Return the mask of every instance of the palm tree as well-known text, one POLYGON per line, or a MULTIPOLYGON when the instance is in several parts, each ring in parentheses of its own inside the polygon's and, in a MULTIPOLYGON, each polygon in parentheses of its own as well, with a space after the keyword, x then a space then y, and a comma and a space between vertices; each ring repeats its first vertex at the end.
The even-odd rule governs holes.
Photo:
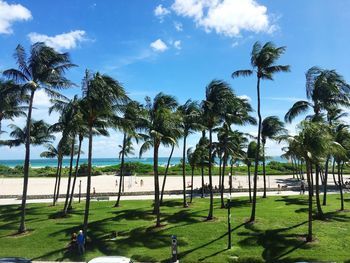
POLYGON ((84 217, 83 230, 85 234, 87 233, 90 202, 91 181, 92 169, 92 148, 94 129, 96 127, 104 128, 109 126, 109 124, 112 120, 115 105, 124 104, 128 99, 123 88, 119 82, 108 76, 97 73, 91 73, 87 71, 84 78, 82 90, 83 94, 81 111, 83 115, 83 119, 86 121, 88 130, 88 170, 87 181, 86 200, 84 217))
MULTIPOLYGON (((290 122, 297 116, 302 113, 304 113, 311 109, 313 110, 313 114, 306 117, 315 122, 323 122, 323 113, 332 107, 337 106, 349 106, 350 85, 346 83, 343 77, 334 70, 327 70, 316 67, 311 67, 306 74, 306 94, 308 101, 297 101, 285 115, 285 120, 290 122)), ((319 194, 319 187, 320 167, 316 165, 316 198, 318 213, 319 217, 323 217, 323 212, 321 206, 319 194)), ((326 167, 328 170, 328 162, 326 159, 326 167)))
POLYGON ((24 178, 22 199, 21 212, 21 217, 19 229, 19 233, 22 233, 26 231, 25 222, 27 193, 29 172, 30 152, 30 131, 34 96, 36 91, 43 90, 51 97, 58 97, 62 96, 55 90, 72 86, 72 83, 64 77, 64 74, 69 68, 76 66, 70 62, 69 53, 58 53, 52 48, 48 47, 43 43, 36 43, 31 46, 30 55, 28 59, 24 48, 20 45, 17 46, 14 56, 18 65, 18 69, 9 69, 4 71, 3 74, 9 79, 22 86, 23 90, 30 92, 26 126, 27 127, 25 147, 24 178))
POLYGON ((223 122, 226 113, 228 109, 228 105, 230 105, 235 97, 232 90, 228 84, 222 81, 216 80, 212 80, 206 88, 206 95, 205 99, 201 104, 203 114, 202 118, 206 128, 208 130, 209 134, 208 160, 209 160, 208 166, 209 180, 210 201, 209 212, 207 217, 208 221, 213 219, 213 200, 212 177, 212 172, 213 142, 212 137, 213 129, 218 125, 223 122))
POLYGON ((201 178, 201 198, 204 198, 204 193, 205 195, 204 188, 204 168, 209 166, 209 157, 208 153, 209 141, 207 137, 205 136, 205 132, 203 129, 202 134, 202 135, 197 145, 196 146, 196 150, 197 150, 200 157, 201 178))
POLYGON ((232 73, 232 77, 235 78, 241 76, 250 76, 255 73, 257 77, 257 100, 258 122, 257 149, 255 159, 254 181, 253 202, 251 215, 250 222, 255 222, 256 206, 257 185, 258 165, 258 161, 260 149, 261 137, 262 119, 261 115, 260 90, 260 84, 261 80, 273 80, 273 74, 280 72, 286 72, 290 71, 290 65, 275 65, 276 62, 285 51, 287 47, 276 47, 272 42, 268 42, 262 46, 258 41, 253 46, 251 57, 251 63, 252 69, 244 70, 239 70, 232 73))
POLYGON ((120 181, 119 185, 118 198, 115 207, 119 206, 120 199, 122 187, 124 180, 124 170, 125 156, 133 152, 132 143, 132 139, 138 140, 139 136, 137 130, 141 128, 143 124, 142 114, 145 114, 141 104, 135 101, 131 101, 124 105, 117 110, 121 111, 123 116, 114 116, 114 124, 115 128, 123 132, 123 140, 122 145, 120 145, 121 150, 119 154, 119 158, 121 159, 120 172, 120 181))
POLYGON ((180 115, 182 119, 181 123, 181 127, 183 135, 183 153, 182 158, 183 160, 182 165, 183 187, 183 207, 188 207, 188 205, 186 199, 186 149, 186 141, 188 136, 195 131, 199 130, 200 129, 200 125, 198 121, 198 120, 200 116, 200 112, 199 107, 197 102, 189 100, 187 100, 184 104, 179 106, 177 110, 177 111, 180 115))
POLYGON ((22 106, 22 103, 24 103, 26 98, 22 94, 20 86, 15 84, 11 81, 4 81, 0 79, 0 136, 2 132, 2 120, 8 119, 12 120, 16 117, 26 116, 24 110, 25 112, 26 107, 22 106))
MULTIPOLYGON (((30 144, 34 145, 35 146, 42 145, 46 143, 49 143, 55 139, 55 137, 49 133, 49 125, 42 120, 38 121, 34 120, 32 120, 30 130, 31 135, 30 136, 30 144)), ((27 134, 26 127, 22 128, 19 127, 13 124, 8 125, 12 130, 9 134, 12 139, 1 141, 3 145, 5 145, 11 147, 17 147, 25 143, 27 139, 27 134)))
POLYGON ((142 135, 144 142, 140 149, 140 157, 149 149, 153 148, 153 160, 154 182, 154 191, 155 195, 154 204, 154 213, 156 216, 156 227, 160 227, 160 208, 159 193, 160 195, 159 186, 158 163, 158 158, 159 148, 161 144, 168 145, 175 144, 174 137, 178 137, 180 133, 178 122, 178 116, 174 112, 178 104, 174 97, 159 92, 152 101, 150 97, 146 97, 146 122, 144 128, 144 134, 142 135))
POLYGON ((278 136, 280 135, 284 135, 288 132, 287 131, 284 127, 284 123, 276 116, 270 116, 265 118, 262 122, 261 136, 262 144, 262 149, 263 171, 264 189, 263 198, 266 198, 266 176, 265 157, 265 147, 267 139, 278 140, 278 136))
POLYGON ((193 195, 193 183, 194 171, 196 167, 200 164, 200 151, 197 147, 193 152, 192 148, 188 148, 187 151, 187 159, 189 164, 191 168, 191 186, 190 199, 190 203, 192 203, 193 195))
POLYGON ((248 173, 248 181, 249 197, 249 201, 252 202, 251 189, 251 166, 253 161, 254 163, 257 149, 257 145, 255 141, 251 141, 248 145, 245 158, 243 159, 246 165, 247 165, 248 173))
POLYGON ((312 122, 308 121, 303 121, 299 126, 300 131, 298 135, 290 139, 293 146, 299 156, 304 158, 306 163, 306 167, 308 187, 308 204, 309 208, 308 225, 308 229, 307 242, 311 242, 313 240, 312 223, 312 206, 313 200, 312 191, 313 185, 311 180, 312 174, 312 165, 317 165, 327 156, 327 152, 330 148, 334 148, 336 145, 332 143, 332 140, 329 131, 328 127, 321 123, 312 122))

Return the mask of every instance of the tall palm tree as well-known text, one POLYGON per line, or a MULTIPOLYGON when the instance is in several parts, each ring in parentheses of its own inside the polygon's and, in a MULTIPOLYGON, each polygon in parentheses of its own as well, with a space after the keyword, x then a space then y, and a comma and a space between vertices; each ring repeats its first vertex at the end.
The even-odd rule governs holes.
POLYGON ((257 183, 258 167, 258 155, 260 151, 261 137, 262 120, 261 113, 260 90, 260 84, 261 80, 273 80, 274 73, 282 72, 286 72, 290 71, 290 65, 275 65, 276 62, 285 51, 287 47, 277 47, 271 42, 266 42, 263 46, 257 41, 253 46, 251 54, 251 63, 252 69, 244 70, 239 70, 232 73, 232 77, 234 78, 242 76, 250 76, 256 73, 257 79, 257 100, 258 122, 257 149, 255 159, 254 181, 253 200, 252 210, 250 219, 250 223, 255 221, 256 207, 257 183))
POLYGON ((229 106, 232 102, 235 96, 232 90, 228 84, 222 81, 216 80, 212 80, 206 88, 206 93, 205 100, 203 100, 201 105, 203 114, 202 118, 206 128, 209 133, 209 138, 208 157, 209 161, 208 165, 209 183, 210 199, 209 212, 207 217, 208 221, 213 219, 213 196, 212 181, 213 141, 212 136, 214 128, 218 125, 223 122, 224 118, 229 106))
POLYGON ((21 212, 21 217, 19 229, 19 233, 22 233, 26 231, 25 223, 26 209, 26 204, 28 183, 30 159, 30 131, 34 96, 36 91, 43 90, 51 97, 58 97, 62 96, 55 90, 72 86, 72 83, 64 77, 66 71, 75 65, 70 62, 70 58, 68 53, 58 53, 52 48, 48 47, 43 43, 36 43, 31 46, 30 55, 28 58, 24 48, 20 45, 17 46, 14 56, 18 65, 18 69, 9 69, 4 71, 3 74, 9 79, 22 86, 23 89, 29 92, 29 102, 26 126, 27 127, 25 147, 24 178, 22 199, 21 212))
POLYGON ((16 117, 26 116, 25 113, 26 107, 22 105, 26 99, 22 94, 20 86, 11 81, 4 81, 0 79, 0 136, 2 132, 2 120, 8 119, 12 120, 16 117))
POLYGON ((121 147, 120 145, 121 150, 119 154, 119 158, 121 159, 120 171, 120 175, 118 197, 115 207, 119 206, 120 199, 122 187, 124 180, 124 169, 125 157, 133 151, 132 146, 132 140, 135 139, 138 141, 139 136, 137 132, 143 125, 143 120, 144 110, 141 104, 135 101, 131 101, 126 104, 121 106, 118 110, 122 112, 122 116, 118 115, 114 116, 114 127, 119 130, 123 132, 123 141, 121 147))
POLYGON ((270 116, 265 118, 262 122, 261 137, 262 143, 262 147, 263 173, 264 189, 263 198, 266 198, 266 176, 265 157, 265 147, 267 139, 276 140, 278 140, 278 136, 287 134, 287 130, 284 127, 284 123, 276 116, 270 116))
POLYGON ((147 122, 145 123, 143 137, 144 142, 140 149, 140 157, 149 149, 153 148, 153 161, 154 183, 154 191, 155 195, 154 204, 154 213, 156 216, 156 227, 160 227, 160 206, 159 193, 160 195, 159 186, 158 161, 159 148, 161 144, 168 145, 175 144, 174 137, 178 137, 181 132, 178 123, 178 116, 174 113, 178 104, 175 98, 169 95, 158 93, 152 101, 150 97, 146 97, 146 103, 145 107, 147 112, 146 117, 147 122))
POLYGON ((198 121, 198 120, 200 116, 200 112, 198 103, 195 101, 187 100, 184 104, 179 106, 177 110, 181 117, 181 127, 183 135, 183 151, 182 158, 183 160, 182 165, 183 187, 183 207, 188 207, 188 205, 186 199, 186 150, 187 152, 186 145, 187 137, 192 133, 200 129, 200 125, 198 121))
POLYGON ((84 218, 83 229, 84 233, 87 234, 90 203, 91 180, 92 170, 92 150, 94 130, 95 127, 105 128, 111 125, 115 105, 125 104, 128 98, 127 97, 124 89, 118 81, 109 76, 98 73, 91 73, 86 70, 82 88, 83 94, 81 111, 83 115, 83 119, 86 121, 88 130, 88 168, 87 183, 86 198, 84 218))

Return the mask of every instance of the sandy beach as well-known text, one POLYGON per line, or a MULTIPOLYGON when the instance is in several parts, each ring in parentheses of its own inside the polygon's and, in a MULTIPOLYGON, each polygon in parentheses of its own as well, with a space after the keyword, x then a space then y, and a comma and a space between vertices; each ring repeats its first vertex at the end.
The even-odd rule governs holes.
MULTIPOLYGON (((125 178, 125 185, 124 192, 137 192, 154 191, 154 178, 151 176, 130 176, 125 178)), ((119 183, 119 177, 111 175, 92 176, 91 193, 95 187, 96 193, 104 193, 117 192, 119 183)), ((48 195, 53 193, 54 188, 55 178, 29 178, 28 195, 48 195)), ((23 188, 23 178, 0 178, 0 195, 21 195, 23 188)), ((281 186, 286 185, 289 187, 301 185, 300 183, 290 175, 285 175, 281 176, 267 176, 267 188, 277 188, 279 183, 281 186)), ((169 176, 165 186, 165 190, 182 190, 182 176, 169 176)), ((233 176, 233 188, 248 188, 248 176, 233 176)), ((79 193, 79 184, 81 179, 81 192, 86 194, 86 177, 78 177, 75 189, 75 193, 79 193)), ((66 193, 68 178, 62 178, 61 182, 60 193, 62 194, 66 193)), ((201 187, 201 176, 194 176, 194 189, 201 187)), ((218 186, 219 184, 219 176, 213 176, 213 187, 218 186)), ((263 186, 263 177, 259 175, 258 182, 258 188, 263 186)), ((189 189, 191 177, 187 175, 186 180, 186 186, 189 189)), ((228 177, 225 177, 225 187, 229 187, 229 182, 228 177)), ((327 183, 330 185, 334 185, 331 175, 327 183)), ((163 181, 163 176, 159 176, 160 188, 163 181)), ((204 181, 205 183, 209 183, 208 176, 205 176, 204 181)))

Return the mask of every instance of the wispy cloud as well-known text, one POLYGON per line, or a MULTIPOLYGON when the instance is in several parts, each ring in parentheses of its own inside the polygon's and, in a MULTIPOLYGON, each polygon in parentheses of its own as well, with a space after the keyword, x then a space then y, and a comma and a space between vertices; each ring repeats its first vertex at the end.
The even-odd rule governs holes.
POLYGON ((164 21, 164 17, 170 14, 170 10, 162 6, 162 4, 159 4, 154 10, 154 14, 158 19, 159 17, 160 22, 162 23, 164 21))
POLYGON ((267 100, 282 101, 294 102, 302 100, 305 100, 305 98, 291 97, 263 97, 263 99, 267 100))
POLYGON ((158 39, 156 40, 150 44, 150 46, 154 51, 159 52, 163 52, 167 50, 168 48, 168 47, 165 42, 164 42, 160 39, 158 39))

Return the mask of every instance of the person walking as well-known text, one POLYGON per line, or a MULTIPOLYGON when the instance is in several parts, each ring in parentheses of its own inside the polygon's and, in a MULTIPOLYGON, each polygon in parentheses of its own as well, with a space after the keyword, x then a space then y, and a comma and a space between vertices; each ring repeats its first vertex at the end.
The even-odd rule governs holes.
POLYGON ((300 194, 303 194, 304 196, 305 192, 305 184, 303 180, 301 180, 300 189, 300 194))
POLYGON ((77 238, 78 250, 80 255, 83 255, 85 251, 85 238, 84 234, 82 230, 80 230, 78 235, 77 238))

